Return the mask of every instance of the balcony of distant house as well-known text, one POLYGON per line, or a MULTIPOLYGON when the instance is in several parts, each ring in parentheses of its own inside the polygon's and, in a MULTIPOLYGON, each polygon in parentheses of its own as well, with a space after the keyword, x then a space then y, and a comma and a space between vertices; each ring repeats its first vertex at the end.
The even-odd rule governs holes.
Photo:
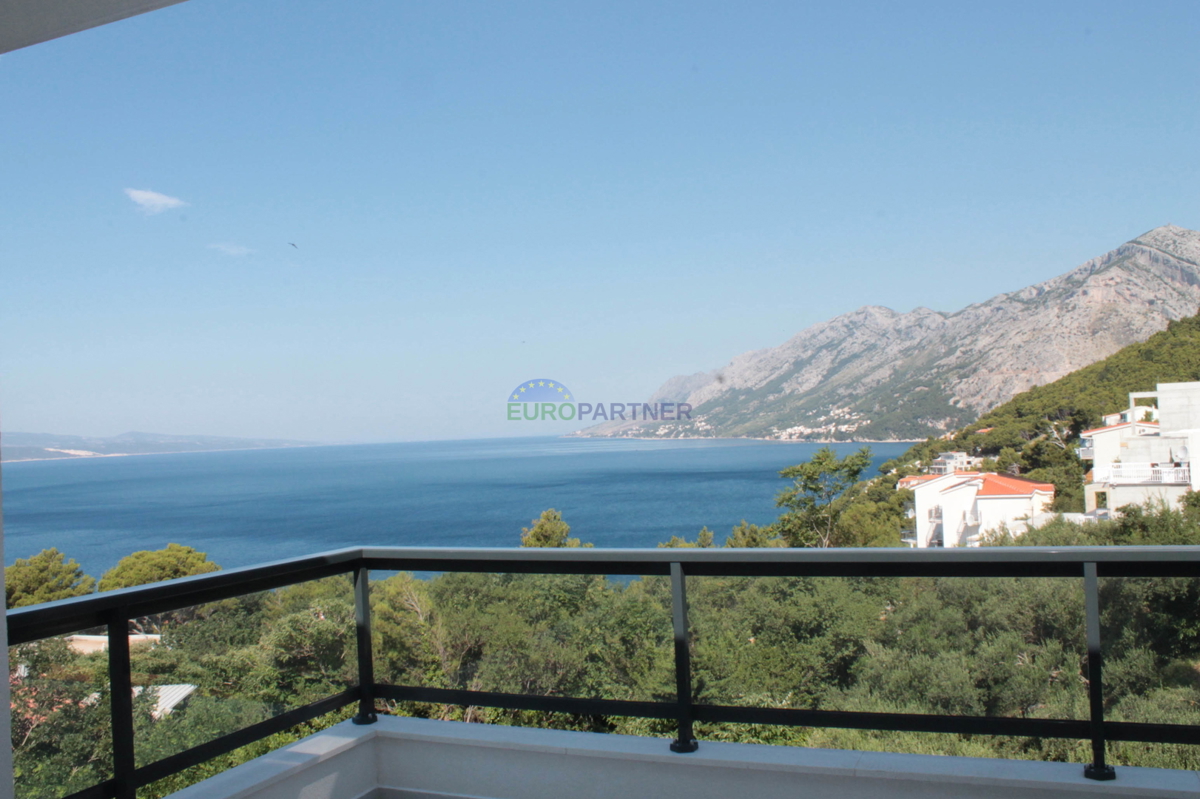
POLYGON ((1124 463, 1098 464, 1092 468, 1092 482, 1113 485, 1191 485, 1190 463, 1173 462, 1171 463, 1124 463))

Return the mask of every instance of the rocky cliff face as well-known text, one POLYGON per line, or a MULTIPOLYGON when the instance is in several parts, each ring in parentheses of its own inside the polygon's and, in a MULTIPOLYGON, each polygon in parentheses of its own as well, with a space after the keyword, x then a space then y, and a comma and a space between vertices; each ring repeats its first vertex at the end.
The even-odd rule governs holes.
POLYGON ((868 306, 804 330, 779 347, 741 354, 722 369, 669 379, 649 401, 684 401, 694 406, 691 422, 610 423, 591 428, 581 434, 657 437, 730 436, 823 440, 883 440, 925 437, 969 423, 982 412, 1034 386, 1050 382, 1162 330, 1170 320, 1195 315, 1200 304, 1200 232, 1167 225, 1154 230, 1057 278, 947 314, 921 308, 902 314, 880 306, 868 306))

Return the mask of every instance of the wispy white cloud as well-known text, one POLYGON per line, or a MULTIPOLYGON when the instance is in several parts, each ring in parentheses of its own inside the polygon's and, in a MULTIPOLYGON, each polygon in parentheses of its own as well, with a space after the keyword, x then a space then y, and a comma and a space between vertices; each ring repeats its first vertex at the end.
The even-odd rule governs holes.
POLYGON ((229 256, 236 257, 240 257, 245 256, 255 251, 251 248, 235 244, 216 243, 208 245, 209 248, 217 250, 229 256))
POLYGON ((124 193, 147 214, 157 214, 172 209, 189 205, 183 200, 153 191, 127 188, 124 193))

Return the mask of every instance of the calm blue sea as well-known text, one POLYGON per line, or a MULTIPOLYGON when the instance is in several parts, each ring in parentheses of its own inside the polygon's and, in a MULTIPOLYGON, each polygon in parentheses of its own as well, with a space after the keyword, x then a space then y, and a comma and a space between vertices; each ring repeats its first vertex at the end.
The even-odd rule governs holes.
MULTIPOLYGON (((88 573, 98 576, 131 551, 161 548, 172 542, 193 546, 228 568, 356 545, 496 547, 519 546, 521 528, 547 508, 560 509, 575 535, 600 547, 652 547, 676 534, 693 538, 704 524, 716 531, 718 543, 740 519, 766 524, 777 516, 773 497, 785 484, 776 472, 810 457, 822 445, 735 440, 662 441, 525 438, 160 455, 4 464, 3 471, 4 552, 7 564, 53 546, 80 562, 88 573)), ((877 465, 907 449, 907 444, 874 444, 877 465)), ((834 445, 842 454, 862 445, 834 445)))

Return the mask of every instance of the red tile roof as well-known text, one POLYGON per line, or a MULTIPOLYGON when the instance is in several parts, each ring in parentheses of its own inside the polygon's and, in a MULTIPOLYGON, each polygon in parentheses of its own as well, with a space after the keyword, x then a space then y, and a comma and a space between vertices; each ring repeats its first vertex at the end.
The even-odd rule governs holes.
POLYGON ((944 492, 956 489, 976 480, 981 483, 976 496, 1029 496, 1036 492, 1054 493, 1056 487, 1051 483, 1040 482, 1005 474, 970 472, 957 472, 952 475, 918 475, 905 477, 898 481, 897 488, 913 487, 922 483, 941 478, 958 477, 956 481, 950 482, 941 490, 944 492))
POLYGON ((1015 476, 991 473, 985 473, 980 476, 983 483, 976 496, 1026 496, 1038 492, 1055 492, 1055 486, 1050 483, 1038 482, 1015 476))
POLYGON ((900 479, 897 484, 899 488, 905 488, 911 485, 913 485, 942 477, 944 475, 912 475, 900 479))

